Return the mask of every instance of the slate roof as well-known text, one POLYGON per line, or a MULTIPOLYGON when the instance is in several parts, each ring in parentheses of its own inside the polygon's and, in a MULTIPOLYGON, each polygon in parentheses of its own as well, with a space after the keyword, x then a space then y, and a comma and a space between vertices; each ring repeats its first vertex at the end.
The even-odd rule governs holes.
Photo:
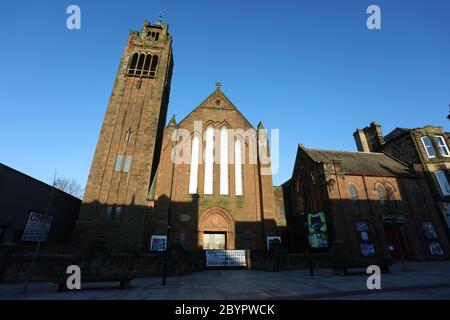
POLYGON ((386 143, 391 141, 411 130, 412 129, 406 128, 400 128, 398 127, 396 128, 384 137, 384 139, 386 143))
POLYGON ((410 171, 408 166, 401 162, 383 153, 365 152, 333 151, 329 150, 311 149, 305 148, 303 147, 306 153, 316 162, 325 162, 333 160, 342 160, 342 167, 345 173, 352 174, 362 174, 386 176, 392 176, 415 177, 410 171))

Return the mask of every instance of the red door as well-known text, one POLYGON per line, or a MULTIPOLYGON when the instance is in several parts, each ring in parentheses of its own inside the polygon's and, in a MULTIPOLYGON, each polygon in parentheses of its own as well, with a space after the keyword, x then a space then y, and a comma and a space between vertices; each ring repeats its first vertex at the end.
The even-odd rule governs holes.
POLYGON ((391 257, 395 260, 401 260, 402 258, 402 250, 399 231, 398 228, 394 227, 385 227, 385 233, 387 241, 389 246, 389 250, 391 257))

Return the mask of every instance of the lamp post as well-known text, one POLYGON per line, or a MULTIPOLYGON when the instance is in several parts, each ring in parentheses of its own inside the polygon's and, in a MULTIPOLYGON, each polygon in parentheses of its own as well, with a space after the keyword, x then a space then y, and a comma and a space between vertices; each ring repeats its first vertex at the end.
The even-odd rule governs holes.
POLYGON ((312 249, 311 245, 309 232, 308 223, 306 220, 305 224, 306 230, 307 228, 308 238, 308 250, 307 248, 308 255, 307 253, 309 268, 310 272, 310 276, 312 277, 314 276, 313 261, 312 262, 311 247, 312 249))

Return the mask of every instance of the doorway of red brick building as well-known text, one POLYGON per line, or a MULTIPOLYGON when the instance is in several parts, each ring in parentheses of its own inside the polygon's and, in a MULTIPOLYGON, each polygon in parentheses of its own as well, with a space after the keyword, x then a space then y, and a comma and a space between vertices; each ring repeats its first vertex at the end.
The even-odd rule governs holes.
POLYGON ((390 256, 395 260, 404 260, 405 258, 405 252, 401 235, 399 228, 400 227, 389 226, 385 226, 384 229, 386 237, 389 247, 390 256))
POLYGON ((227 249, 226 242, 226 232, 204 232, 203 235, 203 249, 206 250, 214 250, 227 249))

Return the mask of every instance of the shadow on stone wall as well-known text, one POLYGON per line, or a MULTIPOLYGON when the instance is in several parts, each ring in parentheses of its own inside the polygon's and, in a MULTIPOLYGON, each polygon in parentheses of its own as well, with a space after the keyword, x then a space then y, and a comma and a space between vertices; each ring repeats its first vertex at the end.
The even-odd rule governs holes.
MULTIPOLYGON (((325 211, 327 221, 329 248, 308 250, 308 241, 304 215, 293 214, 291 209, 288 217, 289 247, 280 247, 273 250, 249 250, 248 269, 274 271, 309 268, 309 257, 312 257, 314 267, 358 266, 374 264, 389 265, 392 261, 388 248, 389 244, 385 228, 396 230, 406 260, 431 260, 448 259, 449 247, 441 221, 427 204, 411 210, 404 201, 392 202, 387 206, 379 201, 365 201, 335 200, 325 204, 320 211, 325 211), (369 241, 373 243, 375 251, 372 256, 362 256, 360 244, 363 242, 356 228, 358 221, 367 221, 369 241), (432 241, 423 229, 422 222, 432 222, 444 252, 443 256, 429 254, 432 241), (386 216, 393 215, 406 217, 407 223, 396 225, 382 222, 381 215, 386 216)), ((110 272, 133 272, 140 276, 162 276, 166 257, 168 275, 181 275, 206 269, 204 251, 198 246, 197 237, 191 237, 196 249, 186 249, 181 240, 174 236, 169 237, 168 252, 149 252, 145 245, 148 241, 148 229, 144 229, 140 236, 143 250, 114 251, 109 248, 104 236, 87 240, 64 243, 43 243, 33 271, 32 281, 54 280, 65 274, 67 266, 75 264, 92 275, 110 272)), ((14 247, 0 246, 0 278, 4 282, 20 282, 25 280, 33 257, 35 244, 24 244, 14 247)), ((265 241, 263 236, 272 235, 267 231, 276 229, 276 221, 265 221, 263 230, 259 222, 236 222, 234 228, 236 232, 236 249, 249 249, 245 230, 253 230, 252 240, 265 241)), ((130 221, 130 225, 153 223, 149 220, 152 213, 133 205, 133 210, 146 213, 138 220, 130 221)), ((107 221, 101 216, 97 216, 98 223, 110 230, 129 222, 125 220, 119 222, 107 221)), ((172 204, 180 212, 184 209, 192 211, 196 205, 189 202, 172 204)), ((192 217, 194 224, 198 224, 198 209, 196 215, 192 217)), ((127 219, 126 213, 130 208, 124 208, 124 219, 127 219)), ((187 232, 198 233, 195 228, 187 232)), ((90 232, 95 232, 95 224, 90 232)), ((159 221, 163 226, 165 221, 159 221)))

